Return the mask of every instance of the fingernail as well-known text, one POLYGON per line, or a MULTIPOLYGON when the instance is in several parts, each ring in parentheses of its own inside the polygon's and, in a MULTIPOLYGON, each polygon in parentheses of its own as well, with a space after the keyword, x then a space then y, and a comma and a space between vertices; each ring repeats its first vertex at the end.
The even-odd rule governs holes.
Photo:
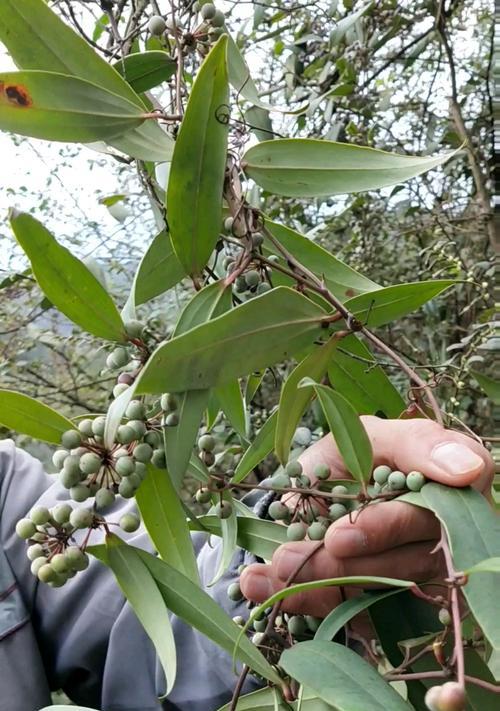
POLYGON ((247 582, 245 592, 246 596, 253 600, 262 601, 271 596, 274 592, 272 584, 268 577, 264 575, 253 575, 247 582))
POLYGON ((361 554, 365 551, 368 542, 366 533, 362 530, 353 526, 350 528, 344 526, 336 528, 334 526, 328 533, 328 549, 334 555, 341 557, 355 556, 361 554))
POLYGON ((474 472, 483 467, 484 463, 481 457, 474 453, 471 449, 464 445, 453 442, 445 442, 435 446, 431 453, 431 461, 449 474, 454 475, 463 475, 470 472, 474 472))

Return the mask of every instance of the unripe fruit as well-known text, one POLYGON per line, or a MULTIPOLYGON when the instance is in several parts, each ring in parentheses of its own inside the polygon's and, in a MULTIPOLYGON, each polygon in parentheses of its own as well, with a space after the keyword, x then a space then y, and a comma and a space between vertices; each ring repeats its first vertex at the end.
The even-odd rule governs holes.
POLYGON ((259 283, 256 290, 256 294, 259 295, 269 292, 272 288, 270 284, 266 282, 262 282, 260 283, 259 283))
POLYGON ((116 439, 119 443, 124 444, 129 444, 136 440, 136 435, 134 429, 128 425, 119 425, 116 435, 116 439))
POLYGON ((270 517, 276 520, 286 520, 290 513, 288 508, 285 504, 280 501, 275 501, 270 504, 268 511, 270 517))
POLYGON ((247 289, 247 283, 244 277, 240 276, 238 276, 235 281, 235 291, 238 293, 242 293, 246 291, 247 289))
POLYGON ((280 261, 280 257, 277 255, 271 254, 270 256, 269 254, 268 261, 269 261, 273 263, 279 263, 280 261))
POLYGON ((301 488, 309 488, 311 485, 311 481, 310 479, 307 475, 303 474, 301 476, 297 478, 296 485, 297 486, 301 488))
POLYGON ((295 432, 294 437, 294 441, 297 445, 306 447, 310 445, 312 438, 312 434, 310 429, 306 427, 299 427, 295 432))
POLYGON ((206 434, 199 438, 198 443, 199 449, 207 452, 211 452, 215 449, 216 443, 215 439, 212 435, 206 434))
POLYGON ((231 216, 229 216, 225 218, 223 225, 225 231, 231 234, 233 226, 234 222, 234 218, 231 216))
POLYGON ((203 451, 201 454, 201 458, 204 463, 207 467, 212 467, 215 462, 215 456, 213 452, 211 452, 203 451))
POLYGON ((93 436, 92 423, 92 419, 87 418, 82 420, 78 424, 78 428, 82 435, 87 438, 92 438, 93 436))
POLYGON ((122 456, 116 461, 115 466, 116 471, 120 477, 127 477, 131 475, 135 472, 135 460, 130 456, 122 456))
POLYGON ((203 504, 208 503, 211 499, 211 493, 209 489, 205 488, 202 488, 198 489, 195 495, 197 502, 203 504))
POLYGON ((51 515, 54 521, 59 524, 62 525, 68 522, 72 511, 72 507, 68 504, 60 504, 52 508, 51 515))
POLYGON ((406 485, 409 490, 417 492, 421 490, 426 481, 425 476, 421 472, 417 471, 412 471, 407 475, 406 480, 406 485))
POLYGON ((142 463, 146 463, 150 461, 152 457, 153 453, 153 449, 149 444, 145 443, 140 443, 134 448, 133 452, 133 456, 135 460, 142 463))
MULTIPOLYGON (((133 319, 125 322, 125 328, 127 333, 129 337, 139 339, 142 337, 145 327, 143 323, 137 320, 133 319)), ((165 27, 165 23, 162 18, 160 18, 162 21, 165 27)), ((161 34, 165 29, 161 29, 163 30, 157 34, 161 34)), ((153 18, 149 21, 151 22, 153 18)))
POLYGON ((332 488, 331 494, 335 495, 331 498, 332 503, 342 504, 346 501, 343 497, 348 494, 348 488, 343 485, 337 485, 332 488), (336 495, 340 498, 335 498, 336 495))
POLYGON ((63 586, 66 582, 69 576, 65 573, 61 574, 60 573, 56 573, 56 575, 55 579, 49 582, 48 585, 53 588, 58 588, 63 586))
POLYGON ((166 29, 166 24, 163 18, 159 15, 155 15, 150 18, 148 22, 148 28, 149 32, 153 35, 159 36, 163 34, 166 29))
POLYGON ((193 4, 191 8, 193 13, 198 13, 200 9, 200 3, 196 0, 193 4))
POLYGON ((120 517, 119 524, 123 531, 129 533, 133 533, 139 528, 140 524, 140 519, 135 514, 127 513, 120 517))
POLYGON ((132 498, 135 494, 137 487, 134 482, 135 481, 130 481, 130 476, 121 480, 118 489, 118 493, 124 498, 132 498))
POLYGON ((268 624, 268 620, 266 616, 262 619, 256 620, 253 621, 252 625, 255 631, 258 632, 265 632, 266 629, 268 624))
POLYGON ((241 615, 237 615, 232 618, 232 619, 234 623, 241 627, 243 627, 245 624, 245 620, 241 615))
POLYGON ((318 522, 314 522, 308 527, 307 532, 310 540, 323 540, 325 536, 326 531, 326 527, 322 524, 318 522))
POLYGON ((106 418, 103 416, 99 416, 92 421, 92 431, 95 436, 102 437, 104 434, 106 422, 106 418))
POLYGON ((70 566, 68 560, 64 554, 57 554, 52 557, 50 562, 52 566, 56 573, 63 574, 69 572, 70 566))
POLYGON ((135 381, 135 377, 129 373, 125 372, 121 372, 123 373, 120 373, 117 379, 117 384, 124 384, 128 386, 132 385, 135 381))
POLYGON ((117 347, 107 356, 106 363, 107 367, 111 369, 115 369, 123 367, 129 363, 130 359, 128 351, 122 347, 117 347))
POLYGON ((50 518, 50 511, 45 507, 34 507, 31 511, 29 516, 32 522, 37 526, 42 526, 49 522, 50 518))
POLYGON ((89 563, 89 559, 86 553, 82 551, 76 546, 71 546, 66 549, 65 554, 71 568, 76 571, 83 571, 88 567, 89 563))
POLYGON ((27 540, 31 538, 36 532, 36 526, 31 520, 27 518, 23 518, 18 521, 15 528, 17 534, 21 539, 27 540))
POLYGON ((82 484, 78 484, 70 488, 70 495, 73 500, 79 503, 83 503, 85 501, 90 497, 91 493, 90 488, 82 484))
POLYGON ((466 697, 465 692, 462 686, 456 682, 446 682, 441 688, 441 694, 437 706, 439 711, 463 711, 466 707, 466 697))
POLYGON ((386 465, 378 465, 373 471, 373 477, 374 481, 382 485, 386 483, 391 472, 391 468, 386 465))
POLYGON ((257 632, 252 636, 251 640, 254 645, 258 646, 264 642, 265 638, 265 634, 261 632, 257 632))
POLYGON ((69 455, 69 452, 66 450, 57 450, 52 457, 52 461, 56 469, 60 470, 63 466, 64 462, 69 455))
POLYGON ((129 404, 127 408, 125 413, 127 418, 131 420, 143 420, 146 415, 145 407, 143 403, 139 400, 132 400, 129 404))
POLYGON ((347 514, 347 509, 345 505, 338 503, 334 503, 329 507, 329 511, 328 516, 330 520, 335 521, 341 518, 347 514))
POLYGON ((148 444, 154 449, 156 449, 160 446, 161 442, 161 436, 158 432, 154 431, 148 431, 144 437, 144 441, 148 444))
POLYGON ((114 503, 115 499, 115 494, 110 490, 105 488, 101 488, 96 492, 95 497, 95 501, 96 507, 100 509, 109 507, 114 503))
POLYGON ((258 248, 259 247, 263 244, 264 240, 264 236, 259 232, 255 232, 257 233, 252 234, 252 244, 254 248, 258 248))
POLYGON ((135 436, 135 440, 139 440, 145 436, 147 431, 145 422, 141 420, 130 420, 126 425, 134 430, 135 436))
POLYGON ((321 624, 322 620, 323 619, 307 615, 305 617, 305 621, 308 629, 313 633, 315 633, 318 629, 321 624))
POLYGON ((227 590, 227 594, 230 600, 237 602, 243 599, 243 597, 239 583, 235 582, 229 585, 227 590))
POLYGON ((27 549, 27 556, 30 561, 33 561, 45 555, 42 545, 35 543, 37 544, 30 545, 27 549))
POLYGON ((72 526, 76 529, 82 529, 90 527, 93 521, 93 512, 89 509, 76 509, 71 512, 70 518, 70 522, 72 526))
POLYGON ((81 433, 77 430, 68 430, 63 433, 61 440, 63 446, 67 449, 72 449, 77 447, 81 444, 82 440, 81 433))
POLYGON ((405 488, 406 484, 406 477, 404 473, 399 471, 393 471, 389 476, 387 482, 389 489, 393 491, 397 490, 401 490, 405 488))
POLYGON ((425 696, 425 703, 429 711, 440 711, 438 705, 440 699, 442 687, 438 686, 433 686, 428 689, 425 696))
POLYGON ((304 539, 306 535, 307 529, 306 525, 301 522, 296 522, 289 525, 287 529, 287 539, 290 541, 300 541, 304 539))
POLYGON ((300 462, 296 460, 287 463, 285 469, 285 473, 290 477, 297 477, 301 475, 303 470, 302 466, 300 462))
POLYGON ((175 413, 169 413, 165 418, 165 425, 169 427, 174 427, 178 425, 179 423, 179 419, 177 414, 175 413))
POLYGON ((441 608, 438 615, 440 622, 445 626, 449 626, 452 622, 452 618, 449 611, 445 608, 441 608))
POLYGON ((280 491, 280 490, 291 486, 290 478, 285 472, 281 472, 273 475, 269 481, 269 486, 275 491, 280 491))
POLYGON ((291 634, 295 637, 304 635, 306 631, 307 627, 306 623, 303 617, 298 615, 293 615, 288 621, 288 629, 291 634))
POLYGON ((147 469, 146 465, 142 462, 136 462, 135 476, 137 476, 140 481, 142 481, 146 478, 147 474, 147 469))
POLYGON ((223 501, 216 504, 214 508, 214 514, 222 519, 226 519, 230 517, 233 511, 232 505, 227 501, 223 501))
POLYGON ((39 557, 32 561, 30 568, 31 572, 34 576, 38 576, 38 572, 41 568, 42 567, 47 564, 47 560, 44 555, 43 557, 39 557))
POLYGON ((37 572, 37 576, 40 581, 46 583, 51 582, 55 580, 57 576, 56 572, 50 563, 46 563, 39 568, 37 572))
POLYGON ((225 22, 225 18, 224 13, 220 10, 216 10, 214 15, 210 20, 213 27, 218 27, 216 28, 223 27, 223 26, 225 22))
POLYGON ((166 464, 165 451, 160 448, 153 451, 152 462, 153 466, 159 469, 166 469, 166 464))
POLYGON ((216 13, 216 9, 214 5, 211 3, 206 3, 201 6, 200 12, 201 16, 204 20, 210 20, 214 17, 216 13))
POLYGON ((313 474, 318 480, 327 480, 330 476, 331 472, 329 467, 325 464, 319 464, 314 467, 313 474))
POLYGON ((260 281, 260 277, 259 273, 255 270, 249 270, 245 275, 245 281, 248 287, 253 287, 258 285, 260 281))
POLYGON ((59 476, 59 481, 66 489, 70 489, 75 486, 80 482, 82 476, 78 467, 76 470, 69 470, 64 467, 61 472, 59 476))
POLYGON ((178 409, 178 400, 175 395, 170 393, 166 393, 161 396, 160 402, 160 406, 163 411, 168 412, 172 412, 178 409))
POLYGON ((117 398, 127 390, 130 386, 124 383, 119 383, 114 386, 114 387, 112 391, 114 399, 115 398, 117 398))
POLYGON ((92 452, 87 452, 81 457, 80 462, 80 470, 86 474, 92 474, 97 473, 100 469, 102 465, 102 459, 96 454, 92 452))

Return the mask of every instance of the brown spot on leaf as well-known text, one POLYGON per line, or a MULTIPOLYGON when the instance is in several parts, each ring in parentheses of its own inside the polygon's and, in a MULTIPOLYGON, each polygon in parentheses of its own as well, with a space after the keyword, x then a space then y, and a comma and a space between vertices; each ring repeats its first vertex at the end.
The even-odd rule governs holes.
POLYGON ((345 296, 350 297, 351 297, 355 296, 356 292, 351 288, 347 288, 345 292, 345 296))
POLYGON ((26 108, 32 105, 32 100, 27 90, 23 87, 19 85, 8 85, 0 87, 2 91, 3 90, 9 102, 14 105, 21 108, 26 108))

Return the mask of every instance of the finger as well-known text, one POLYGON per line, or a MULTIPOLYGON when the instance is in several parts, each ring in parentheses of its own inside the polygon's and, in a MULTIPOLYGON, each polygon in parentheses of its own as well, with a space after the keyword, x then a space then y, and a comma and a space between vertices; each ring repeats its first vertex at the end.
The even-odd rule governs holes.
MULTIPOLYGON (((435 422, 423 419, 401 420, 385 420, 371 416, 363 416, 362 420, 372 445, 375 466, 385 464, 405 472, 419 470, 429 478, 444 484, 460 487, 473 484, 483 492, 490 485, 493 474, 493 462, 487 450, 475 440, 462 433, 447 430, 435 422)), ((304 452, 300 459, 306 472, 310 474, 317 463, 325 463, 330 467, 333 477, 349 476, 332 436, 328 435, 313 445, 304 452)))

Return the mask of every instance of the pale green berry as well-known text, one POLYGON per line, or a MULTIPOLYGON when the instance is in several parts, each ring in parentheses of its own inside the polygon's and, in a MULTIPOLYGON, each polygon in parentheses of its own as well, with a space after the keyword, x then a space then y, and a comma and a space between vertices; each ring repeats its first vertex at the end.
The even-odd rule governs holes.
POLYGON ((30 561, 32 561, 45 555, 43 547, 38 543, 31 545, 27 548, 27 556, 30 561))
POLYGON ((260 282, 261 280, 259 272, 255 270, 250 270, 244 276, 246 284, 249 287, 253 287, 257 286, 260 282))
POLYGON ((128 419, 133 420, 143 420, 146 416, 146 412, 144 404, 139 400, 132 400, 127 407, 125 414, 128 419))
POLYGON ((166 393, 161 396, 160 405, 161 409, 165 412, 172 412, 178 409, 178 401, 177 397, 173 394, 169 393, 166 393))
POLYGON ((92 525, 93 519, 93 512, 89 509, 76 509, 71 512, 70 518, 70 522, 72 526, 76 529, 81 529, 88 528, 92 525))
POLYGON ((75 546, 71 546, 66 549, 65 554, 71 568, 76 571, 81 571, 85 570, 88 566, 90 561, 87 554, 82 551, 79 547, 75 546))
POLYGON ((312 434, 310 429, 306 427, 298 427, 295 432, 294 437, 294 442, 299 446, 305 447, 309 446, 312 440, 312 434))
POLYGON ((243 599, 243 595, 239 583, 235 582, 229 585, 227 590, 227 594, 230 600, 237 602, 243 599))
POLYGON ((264 241, 264 237, 262 233, 258 232, 252 234, 252 244, 254 248, 258 248, 262 245, 264 241))
POLYGON ((141 420, 131 420, 126 424, 135 431, 135 440, 140 440, 145 436, 147 431, 145 423, 141 420))
POLYGON ((160 433, 153 431, 148 431, 144 438, 145 442, 155 449, 159 447, 162 441, 160 433))
POLYGON ((389 476, 387 482, 389 489, 393 491, 400 490, 404 489, 406 485, 406 477, 404 473, 399 471, 393 471, 389 476))
POLYGON ((100 488, 95 494, 95 504, 98 509, 106 508, 111 506, 115 500, 115 495, 111 490, 104 488, 100 488))
MULTIPOLYGON (((139 339, 142 337, 145 327, 144 323, 134 319, 125 322, 125 328, 127 333, 129 337, 139 339)), ((164 26, 166 24, 163 22, 164 26)))
POLYGON ((299 477, 302 473, 303 469, 301 464, 297 459, 292 461, 288 462, 285 468, 285 473, 290 477, 299 477))
POLYGON ((234 218, 231 216, 229 216, 225 218, 223 225, 224 229, 227 233, 231 233, 232 231, 233 226, 234 222, 234 218))
POLYGON ((289 525, 287 529, 287 539, 291 541, 300 541, 304 539, 307 532, 307 528, 305 524, 301 522, 296 522, 289 525))
POLYGON ((63 466, 62 472, 67 472, 69 476, 70 474, 77 475, 80 477, 82 473, 80 469, 80 456, 74 454, 70 454, 65 460, 63 466))
POLYGON ((330 476, 331 472, 329 466, 325 464, 321 463, 316 465, 313 470, 313 474, 316 479, 321 480, 327 480, 330 476))
POLYGON ((137 487, 134 483, 134 481, 130 481, 130 477, 121 480, 118 489, 118 493, 124 498, 132 498, 135 494, 137 490, 137 487))
POLYGON ((55 580, 57 576, 56 572, 50 563, 46 563, 38 569, 37 574, 38 579, 42 582, 47 583, 51 582, 55 580))
POLYGON ((233 508, 230 502, 226 501, 223 501, 216 504, 214 508, 214 514, 222 519, 226 519, 230 517, 233 512, 233 508))
POLYGON ((136 461, 143 463, 147 463, 151 460, 153 453, 153 448, 149 444, 145 443, 140 443, 134 448, 133 452, 133 456, 136 461))
POLYGON ((198 13, 200 10, 200 2, 197 1, 199 0, 195 0, 195 1, 192 5, 191 9, 193 13, 198 13))
POLYGON ((179 423, 179 419, 177 414, 175 413, 169 413, 165 418, 164 422, 166 426, 170 427, 174 427, 178 425, 179 423))
POLYGON ((239 626, 242 627, 245 625, 245 620, 241 615, 237 615, 232 618, 232 621, 239 626))
POLYGON ((205 488, 201 488, 199 489, 198 489, 195 495, 196 501, 201 504, 205 504, 211 501, 211 493, 209 489, 205 488))
POLYGON ((303 474, 301 476, 297 478, 296 485, 301 488, 309 488, 311 485, 311 481, 310 479, 307 475, 303 474))
POLYGON ((55 467, 59 470, 62 468, 65 461, 69 454, 68 450, 57 450, 52 457, 52 461, 55 467))
POLYGON ((158 36, 162 35, 165 31, 167 27, 165 21, 162 17, 158 15, 153 15, 149 20, 147 25, 149 32, 153 35, 158 36))
POLYGON ((343 503, 346 501, 343 497, 349 493, 347 487, 343 485, 337 485, 332 488, 331 492, 334 496, 331 498, 332 503, 343 503))
POLYGON ((64 432, 61 438, 62 445, 67 449, 72 449, 77 447, 81 445, 82 440, 82 436, 80 432, 76 429, 72 429, 64 432))
POLYGON ((373 477, 374 481, 382 485, 386 483, 391 472, 391 468, 386 465, 378 465, 373 471, 373 477))
POLYGON ((132 513, 126 513, 120 517, 119 521, 119 525, 122 529, 124 531, 128 533, 133 533, 138 529, 140 525, 140 521, 139 517, 132 513))
POLYGON ((158 469, 166 469, 166 464, 165 451, 160 448, 153 451, 152 462, 153 466, 158 469))
POLYGON ((210 21, 213 27, 223 27, 223 26, 225 22, 225 18, 224 13, 220 10, 217 9, 210 21))
POLYGON ((265 632, 266 629, 268 624, 268 619, 269 618, 265 617, 262 619, 253 621, 252 624, 253 627, 256 632, 265 632))
POLYGON ((293 615, 288 621, 288 630, 294 637, 298 637, 303 636, 307 629, 306 621, 303 617, 298 615, 293 615))
POLYGON ((264 642, 265 640, 265 634, 261 632, 257 632, 252 636, 251 640, 254 645, 258 646, 264 642))
POLYGON ((113 358, 116 368, 120 368, 126 366, 130 361, 130 357, 129 352, 126 348, 122 347, 118 347, 113 350, 111 354, 113 358))
POLYGON ((142 481, 146 478, 147 474, 147 467, 145 463, 141 462, 136 462, 135 475, 140 479, 138 480, 142 481))
POLYGON ((62 525, 68 522, 73 508, 68 504, 59 504, 52 508, 51 515, 54 521, 60 525, 62 525))
POLYGON ((347 510, 346 506, 340 503, 333 503, 329 508, 328 516, 332 521, 336 521, 347 514, 347 510))
POLYGON ((103 416, 99 416, 92 421, 92 431, 95 436, 102 437, 104 436, 104 434, 106 423, 106 418, 103 416))
POLYGON ((78 503, 82 503, 88 499, 92 495, 89 487, 83 484, 78 484, 70 488, 70 495, 71 499, 78 503))
POLYGON ((136 440, 136 435, 134 429, 128 425, 119 425, 116 435, 116 439, 119 443, 124 444, 129 444, 136 440))
POLYGON ((214 16, 216 14, 216 10, 215 6, 211 3, 206 3, 201 6, 200 12, 201 16, 204 20, 211 20, 214 16))
POLYGON ((256 291, 257 295, 260 295, 268 292, 271 290, 271 286, 269 283, 265 282, 261 282, 257 287, 256 291))
POLYGON ((441 608, 439 611, 439 619, 441 623, 445 626, 447 626, 451 624, 452 620, 450 613, 446 608, 441 608))
POLYGON ((93 438, 92 420, 89 418, 81 420, 78 424, 78 428, 80 432, 84 437, 89 438, 93 438))
POLYGON ((409 490, 416 492, 420 491, 426 482, 426 478, 421 472, 417 471, 411 471, 406 478, 406 485, 409 490))
POLYGON ((117 383, 113 388, 112 392, 114 398, 117 398, 130 388, 129 384, 123 383, 117 383))
POLYGON ((310 540, 323 540, 325 536, 326 532, 326 527, 322 524, 318 522, 314 522, 307 528, 307 533, 310 540))
POLYGON ((40 556, 33 560, 31 564, 30 569, 32 574, 37 577, 38 576, 38 572, 41 568, 42 567, 47 564, 47 560, 45 556, 40 556))
POLYGON ((308 615, 305 616, 305 621, 308 629, 313 633, 315 633, 319 628, 323 619, 316 617, 308 615))
POLYGON ((29 516, 32 522, 37 526, 42 526, 46 524, 50 521, 50 512, 48 508, 39 506, 41 507, 36 507, 31 510, 29 516))
POLYGON ((121 456, 115 463, 115 469, 117 473, 120 477, 127 477, 131 475, 135 472, 135 460, 130 456, 121 456))
POLYGON ((53 556, 50 562, 54 570, 59 574, 63 574, 69 571, 70 566, 66 556, 60 553, 53 556))
POLYGON ((31 535, 31 540, 35 542, 39 542, 43 544, 46 540, 46 533, 40 532, 37 531, 32 537, 31 535))
POLYGON ((17 534, 21 539, 27 540, 31 538, 36 532, 36 527, 34 523, 28 518, 23 518, 18 521, 15 528, 17 534))
POLYGON ((273 501, 269 507, 268 512, 271 518, 275 520, 285 520, 289 517, 290 513, 288 507, 283 503, 279 501, 273 501))
POLYGON ((246 291, 247 289, 247 284, 245 278, 241 276, 238 276, 235 281, 234 284, 235 291, 238 293, 242 293, 246 291))
POLYGON ((80 482, 82 475, 79 469, 75 470, 69 470, 65 468, 60 472, 59 479, 60 482, 66 489, 70 489, 75 486, 80 482))
POLYGON ((127 447, 121 447, 119 448, 113 452, 114 459, 118 459, 125 456, 130 456, 129 451, 127 447))
POLYGON ((100 469, 102 465, 102 460, 100 456, 92 452, 87 452, 81 457, 80 462, 80 470, 86 474, 92 474, 97 473, 100 469))
POLYGON ((286 488, 290 487, 291 485, 290 477, 284 472, 274 474, 269 481, 269 486, 275 491, 279 491, 286 488))
POLYGON ((65 572, 65 574, 56 573, 56 575, 55 579, 50 581, 48 585, 53 588, 58 588, 63 586, 67 581, 69 576, 65 572))
POLYGON ((279 263, 280 261, 280 257, 277 255, 272 254, 268 256, 268 261, 275 263, 279 263))
POLYGON ((200 437, 198 441, 198 445, 199 449, 204 451, 211 452, 215 449, 216 443, 215 439, 212 435, 206 434, 200 437))

